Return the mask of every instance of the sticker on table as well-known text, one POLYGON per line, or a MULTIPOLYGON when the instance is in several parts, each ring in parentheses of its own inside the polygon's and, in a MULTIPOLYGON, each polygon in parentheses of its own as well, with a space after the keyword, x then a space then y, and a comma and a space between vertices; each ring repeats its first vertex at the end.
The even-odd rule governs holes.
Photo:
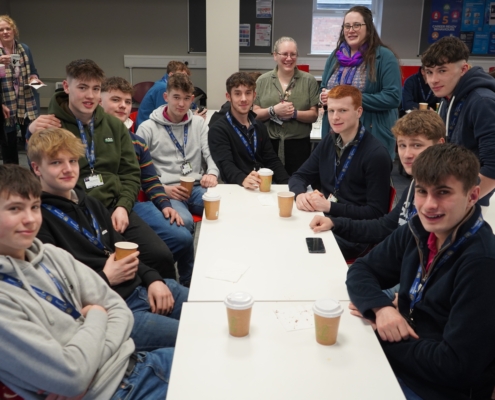
POLYGON ((244 274, 249 268, 249 265, 241 263, 236 260, 230 260, 220 259, 215 262, 212 266, 208 268, 205 275, 207 278, 220 280, 227 281, 235 283, 239 281, 244 274))
POLYGON ((266 206, 275 206, 276 204, 276 202, 274 196, 269 194, 260 194, 262 195, 258 195, 258 199, 261 205, 266 206))
POLYGON ((314 328, 314 315, 312 309, 312 305, 303 306, 302 305, 298 306, 283 308, 279 308, 274 311, 276 317, 282 325, 287 332, 291 331, 314 328))

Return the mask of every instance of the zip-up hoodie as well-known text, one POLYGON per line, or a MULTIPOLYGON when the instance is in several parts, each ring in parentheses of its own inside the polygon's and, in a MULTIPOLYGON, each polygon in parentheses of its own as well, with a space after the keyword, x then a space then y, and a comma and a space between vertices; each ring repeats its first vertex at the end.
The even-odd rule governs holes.
MULTIPOLYGON (((476 234, 467 239, 443 265, 436 265, 441 257, 448 252, 454 242, 468 232, 481 215, 481 207, 476 204, 446 240, 430 266, 430 279, 424 289, 422 298, 415 306, 412 315, 415 331, 420 338, 389 342, 380 341, 386 355, 395 373, 420 397, 427 400, 489 399, 495 384, 495 306, 493 290, 495 286, 495 237, 489 225, 485 221, 476 234)), ((417 215, 406 224, 397 229, 367 255, 357 260, 348 271, 346 283, 351 300, 366 318, 374 319, 373 307, 392 306, 392 301, 380 290, 400 283, 398 302, 399 312, 404 316, 409 317, 411 300, 409 292, 420 265, 425 269, 428 259, 429 251, 427 243, 430 233, 426 231, 417 215)))
MULTIPOLYGON (((495 179, 495 121, 493 117, 495 110, 495 79, 489 75, 480 67, 473 67, 460 79, 450 100, 443 99, 440 106, 439 113, 446 125, 446 133, 450 142, 462 145, 474 152, 479 159, 481 166, 480 173, 488 178, 495 179), (462 100, 463 105, 452 134, 448 135, 450 127, 455 119, 455 110, 462 100)), ((479 201, 479 205, 489 205, 488 199, 486 197, 479 201)))
MULTIPOLYGON (((123 123, 115 117, 105 113, 101 106, 97 106, 94 115, 94 129, 95 151, 96 160, 94 173, 102 175, 103 185, 89 189, 85 189, 84 178, 89 176, 91 172, 88 161, 85 156, 79 159, 80 171, 78 183, 89 195, 98 199, 108 208, 122 206, 130 213, 136 200, 140 187, 140 170, 129 134, 123 123)), ((54 114, 61 122, 63 128, 69 130, 77 137, 81 137, 76 119, 68 107, 69 97, 66 93, 58 92, 52 97, 47 113, 54 114)), ((90 147, 93 139, 89 133, 89 128, 85 125, 85 135, 90 147)))
POLYGON ((198 182, 204 173, 202 166, 202 156, 206 162, 207 166, 206 174, 211 174, 219 177, 219 171, 211 156, 208 144, 208 127, 203 118, 193 114, 191 110, 187 110, 187 119, 175 124, 163 117, 163 112, 166 106, 164 105, 154 110, 149 120, 143 122, 138 128, 137 135, 143 138, 148 146, 156 169, 162 183, 168 185, 180 183, 181 171, 181 167, 184 163, 184 159, 171 138, 165 127, 169 126, 178 142, 183 148, 184 144, 184 127, 187 126, 188 132, 187 143, 185 149, 186 160, 191 164, 192 172, 188 175, 194 178, 198 182))
POLYGON ((31 247, 26 250, 26 261, 15 259, 9 256, 0 256, 0 273, 9 275, 22 281, 26 288, 18 288, 0 279, 0 361, 0 380, 25 399, 44 399, 48 393, 55 393, 69 397, 79 395, 87 389, 84 399, 108 399, 113 395, 124 375, 130 356, 134 350, 134 343, 129 337, 133 324, 133 316, 123 300, 96 274, 63 250, 51 245, 44 245, 36 238, 31 247), (31 284, 59 298, 61 294, 51 279, 39 264, 44 264, 58 280, 79 312, 83 306, 90 304, 100 304, 108 313, 97 310, 90 310, 86 316, 75 319, 40 297, 32 289, 31 284), (46 394, 36 394, 40 390, 46 394))

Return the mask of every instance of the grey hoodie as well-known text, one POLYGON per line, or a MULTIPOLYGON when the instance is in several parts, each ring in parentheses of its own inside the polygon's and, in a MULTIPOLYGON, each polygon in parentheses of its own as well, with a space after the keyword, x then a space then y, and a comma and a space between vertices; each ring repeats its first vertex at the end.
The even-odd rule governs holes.
POLYGON ((171 127, 173 133, 179 143, 183 148, 184 142, 184 128, 187 124, 188 132, 187 144, 185 149, 186 159, 190 163, 193 171, 188 176, 194 177, 196 181, 200 180, 204 173, 202 166, 202 156, 206 162, 207 167, 206 174, 211 174, 219 177, 219 171, 211 156, 208 144, 208 127, 203 118, 193 114, 189 109, 187 113, 187 120, 177 123, 173 123, 163 117, 164 105, 154 110, 149 119, 140 125, 136 134, 144 139, 148 146, 156 169, 162 183, 167 185, 180 183, 181 169, 184 159, 171 138, 165 127, 166 125, 171 127))
POLYGON ((22 281, 26 288, 19 288, 0 280, 0 380, 25 399, 45 399, 48 392, 70 397, 78 395, 89 389, 83 399, 108 399, 113 395, 124 375, 130 355, 134 352, 134 344, 129 337, 133 324, 133 316, 123 300, 91 269, 75 260, 70 254, 49 244, 44 245, 37 238, 26 252, 27 261, 15 259, 9 256, 0 256, 0 274, 7 274, 22 281), (92 309, 87 315, 76 320, 36 294, 31 287, 31 284, 59 298, 61 294, 51 279, 39 264, 44 264, 59 281, 79 312, 86 305, 97 304, 106 309, 107 313, 92 309), (36 394, 41 389, 46 394, 36 394))

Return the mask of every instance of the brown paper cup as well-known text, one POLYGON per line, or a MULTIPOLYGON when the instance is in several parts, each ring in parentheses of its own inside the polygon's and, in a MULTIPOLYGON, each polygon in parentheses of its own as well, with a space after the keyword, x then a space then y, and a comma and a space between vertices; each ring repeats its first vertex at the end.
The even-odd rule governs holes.
POLYGON ((259 188, 260 192, 270 192, 271 188, 272 180, 272 175, 265 176, 261 175, 260 176, 261 182, 259 188))
POLYGON ((232 309, 227 307, 227 312, 229 331, 230 335, 237 337, 243 337, 248 335, 249 333, 252 307, 242 310, 232 309))
POLYGON ((294 195, 296 195, 292 192, 279 192, 278 194, 279 216, 282 217, 291 217, 294 200, 294 195))
POLYGON ((138 244, 137 244, 130 242, 119 242, 115 243, 115 260, 117 261, 131 254, 136 252, 138 249, 138 244))
POLYGON ((315 328, 316 340, 319 344, 326 345, 332 345, 336 343, 339 325, 340 320, 340 316, 336 317, 330 318, 323 317, 316 314, 314 315, 315 321, 315 328))
POLYGON ((194 185, 195 179, 191 177, 181 177, 180 180, 180 185, 184 187, 188 190, 188 195, 190 196, 194 185))
POLYGON ((419 103, 419 109, 422 110, 428 110, 428 103, 419 103))
POLYGON ((204 204, 205 214, 206 219, 211 220, 217 220, 219 215, 219 212, 220 200, 211 201, 205 200, 203 200, 204 204))

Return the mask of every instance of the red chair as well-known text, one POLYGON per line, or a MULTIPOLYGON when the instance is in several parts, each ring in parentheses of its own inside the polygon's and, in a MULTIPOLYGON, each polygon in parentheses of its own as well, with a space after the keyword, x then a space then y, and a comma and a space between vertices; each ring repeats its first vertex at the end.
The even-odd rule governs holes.
POLYGON ((0 400, 8 400, 6 399, 13 400, 22 400, 24 399, 15 393, 1 382, 0 383, 0 400))
MULTIPOLYGON (((396 195, 396 189, 392 186, 390 186, 389 203, 389 208, 388 212, 390 212, 393 208, 394 203, 396 195)), ((358 258, 352 258, 354 259, 350 259, 346 260, 347 265, 349 266, 353 264, 356 260, 358 258)), ((365 255, 370 252, 375 245, 370 245, 368 249, 366 251, 361 257, 365 255)))
POLYGON ((137 117, 138 112, 136 110, 129 115, 129 118, 135 123, 130 127, 131 132, 135 133, 135 124, 137 117))
POLYGON ((141 103, 144 97, 148 91, 154 84, 154 82, 146 81, 145 82, 141 82, 134 85, 133 84, 134 93, 132 97, 133 101, 137 103, 141 103))

